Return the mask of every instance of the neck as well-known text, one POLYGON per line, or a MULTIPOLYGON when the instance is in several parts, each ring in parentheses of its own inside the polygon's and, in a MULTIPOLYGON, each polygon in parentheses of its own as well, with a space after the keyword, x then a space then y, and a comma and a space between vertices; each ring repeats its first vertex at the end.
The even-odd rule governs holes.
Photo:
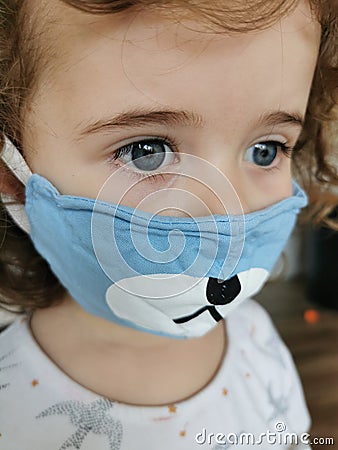
POLYGON ((62 303, 46 309, 36 311, 32 316, 31 325, 33 335, 45 353, 67 374, 77 382, 99 394, 122 402, 147 405, 169 403, 188 397, 203 388, 215 374, 223 359, 226 346, 226 334, 223 320, 215 328, 201 338, 175 339, 153 335, 118 325, 88 314, 71 297, 66 297, 62 303))

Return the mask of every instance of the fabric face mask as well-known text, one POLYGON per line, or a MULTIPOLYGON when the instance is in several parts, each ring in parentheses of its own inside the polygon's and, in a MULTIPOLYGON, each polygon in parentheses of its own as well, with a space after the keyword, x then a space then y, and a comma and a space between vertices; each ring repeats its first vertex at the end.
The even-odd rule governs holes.
POLYGON ((196 337, 204 335, 244 300, 258 292, 264 284, 290 236, 300 209, 307 204, 307 197, 297 183, 293 181, 293 195, 267 208, 244 215, 217 215, 189 218, 156 215, 121 205, 93 199, 61 194, 48 180, 37 174, 31 175, 21 158, 13 165, 13 157, 20 158, 19 153, 9 142, 3 159, 16 175, 23 170, 26 174, 26 212, 31 228, 26 228, 37 250, 49 263, 52 270, 71 295, 87 312, 118 324, 159 335, 180 338, 196 337))

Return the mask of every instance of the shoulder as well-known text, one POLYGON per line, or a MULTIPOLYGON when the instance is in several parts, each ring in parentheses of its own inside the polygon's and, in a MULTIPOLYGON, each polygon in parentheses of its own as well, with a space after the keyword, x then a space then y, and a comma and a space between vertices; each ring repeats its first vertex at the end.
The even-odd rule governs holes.
POLYGON ((283 359, 283 363, 285 359, 290 360, 291 356, 273 322, 268 312, 256 301, 252 299, 246 299, 233 313, 228 316, 227 321, 228 333, 233 345, 238 346, 244 345, 249 346, 252 350, 256 349, 257 352, 264 352, 264 354, 277 357, 279 354, 283 359))
POLYGON ((7 389, 14 383, 14 379, 21 374, 23 363, 26 358, 26 355, 31 355, 31 349, 32 345, 26 323, 27 319, 26 317, 18 317, 14 322, 6 327, 0 334, 0 393, 7 389))
MULTIPOLYGON (((48 397, 50 393, 58 391, 58 386, 62 380, 61 372, 43 351, 35 340, 31 332, 29 324, 29 318, 25 316, 16 320, 0 334, 0 400, 6 404, 7 412, 18 410, 22 398, 25 398, 26 406, 30 405, 34 408, 43 397, 48 397), (49 381, 55 388, 51 391, 49 381)), ((3 418, 1 414, 4 412, 0 410, 0 423, 3 418)))
POLYGON ((25 315, 21 315, 16 317, 13 321, 1 329, 0 334, 0 351, 1 351, 8 346, 12 348, 20 343, 21 345, 23 340, 29 340, 29 329, 28 324, 29 318, 25 315))
POLYGON ((244 350, 250 348, 253 353, 264 355, 268 360, 268 356, 277 358, 277 356, 283 357, 283 366, 284 364, 284 358, 289 359, 289 352, 285 353, 286 347, 273 323, 269 313, 256 301, 252 299, 248 299, 230 314, 227 319, 227 326, 229 337, 229 341, 231 341, 231 345, 244 350))
POLYGON ((229 347, 237 365, 250 376, 250 383, 257 391, 259 385, 263 388, 261 400, 265 397, 271 410, 271 419, 283 418, 288 424, 289 431, 304 432, 310 428, 310 420, 301 383, 292 355, 276 329, 270 316, 264 308, 253 299, 248 299, 239 306, 227 320, 227 325, 229 340, 229 347))
POLYGON ((260 325, 260 335, 263 334, 269 333, 274 326, 271 318, 268 312, 254 299, 248 298, 237 307, 228 317, 229 318, 228 322, 237 322, 240 320, 242 324, 242 330, 244 327, 247 331, 255 323, 260 325))
POLYGON ((69 410, 71 414, 76 413, 78 406, 93 401, 95 406, 96 396, 70 380, 53 362, 42 350, 32 335, 27 318, 20 318, 13 323, 0 334, 0 406, 1 442, 5 448, 16 450, 27 448, 60 448, 60 433, 68 432, 69 425, 67 421, 62 421, 61 416, 69 410), (56 421, 56 427, 44 426, 47 416, 56 416, 61 422, 56 421))
POLYGON ((287 379, 289 375, 293 376, 295 372, 293 359, 267 311, 256 301, 252 299, 247 299, 227 318, 227 326, 230 345, 235 351, 247 356, 245 357, 250 361, 258 363, 262 373, 264 373, 264 366, 267 365, 269 369, 268 373, 272 374, 274 368, 278 369, 277 373, 287 379))
POLYGON ((1 330, 0 335, 0 361, 4 361, 6 359, 11 355, 18 352, 21 346, 26 344, 25 343, 28 339, 27 327, 26 323, 28 319, 26 316, 19 316, 12 323, 8 324, 5 328, 1 330))

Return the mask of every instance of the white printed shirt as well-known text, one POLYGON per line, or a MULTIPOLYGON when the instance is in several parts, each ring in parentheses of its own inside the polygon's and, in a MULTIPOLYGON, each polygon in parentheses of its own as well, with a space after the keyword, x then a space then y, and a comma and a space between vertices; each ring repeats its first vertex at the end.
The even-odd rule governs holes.
MULTIPOLYGON (((215 450, 257 448, 267 450, 289 448, 292 436, 286 437, 287 432, 301 435, 309 430, 310 420, 298 375, 289 352, 278 334, 265 310, 253 300, 247 300, 227 317, 228 348, 224 360, 217 374, 204 389, 188 399, 171 405, 151 407, 129 405, 107 399, 88 390, 71 379, 56 366, 41 349, 32 336, 27 318, 19 318, 0 334, 0 450, 60 450, 69 449, 92 450, 187 450, 203 449, 215 450)), ((306 445, 298 447, 310 448, 306 445)))

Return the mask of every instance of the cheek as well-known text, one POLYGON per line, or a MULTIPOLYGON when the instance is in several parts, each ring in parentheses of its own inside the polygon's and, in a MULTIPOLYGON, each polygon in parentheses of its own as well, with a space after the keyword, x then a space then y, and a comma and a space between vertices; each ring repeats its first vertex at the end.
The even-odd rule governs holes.
POLYGON ((285 159, 279 168, 265 172, 260 170, 252 169, 248 169, 245 184, 243 195, 243 208, 245 213, 252 212, 263 209, 276 203, 292 195, 292 185, 291 162, 291 158, 285 158, 285 159))

